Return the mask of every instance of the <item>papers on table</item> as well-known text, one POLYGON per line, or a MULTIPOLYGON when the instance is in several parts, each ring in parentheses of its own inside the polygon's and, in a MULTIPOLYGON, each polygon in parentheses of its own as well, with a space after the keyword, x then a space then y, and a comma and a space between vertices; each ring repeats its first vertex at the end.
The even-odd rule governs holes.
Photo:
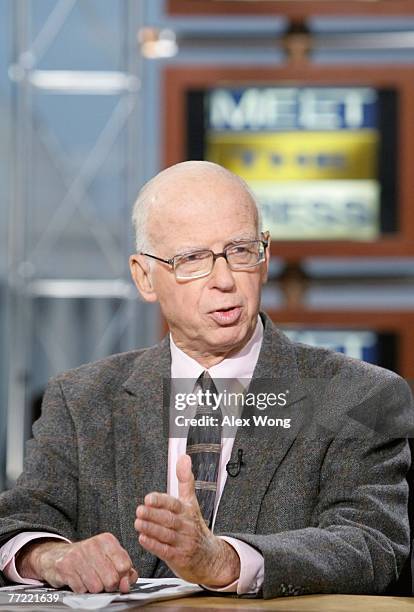
POLYGON ((128 604, 134 602, 135 606, 140 602, 144 604, 154 601, 165 599, 170 599, 187 596, 202 590, 199 586, 177 578, 149 579, 140 578, 128 594, 112 593, 88 594, 76 594, 71 591, 59 590, 48 588, 34 588, 27 585, 16 585, 0 588, 0 610, 10 610, 11 606, 17 611, 20 607, 26 610, 38 610, 46 608, 52 610, 65 610, 66 606, 73 609, 94 610, 110 606, 111 611, 127 609, 128 605, 123 606, 122 603, 128 604))

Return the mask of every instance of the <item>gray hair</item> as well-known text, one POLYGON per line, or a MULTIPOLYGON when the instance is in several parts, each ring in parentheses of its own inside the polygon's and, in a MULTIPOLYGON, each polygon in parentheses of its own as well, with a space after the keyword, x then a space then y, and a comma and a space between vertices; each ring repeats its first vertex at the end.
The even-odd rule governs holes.
POLYGON ((262 232, 262 217, 259 203, 251 189, 245 180, 219 165, 211 162, 203 161, 191 162, 183 162, 167 168, 145 183, 139 192, 132 211, 132 220, 135 233, 136 252, 151 252, 155 246, 151 244, 149 234, 148 225, 148 221, 152 207, 156 201, 153 192, 153 187, 158 182, 159 178, 176 169, 198 165, 204 169, 209 169, 225 173, 234 180, 236 180, 240 185, 249 195, 255 207, 258 231, 262 232))
POLYGON ((148 227, 148 220, 153 199, 145 194, 156 177, 155 177, 149 181, 142 187, 134 204, 132 212, 132 219, 135 235, 136 253, 149 252, 153 249, 150 241, 148 227))

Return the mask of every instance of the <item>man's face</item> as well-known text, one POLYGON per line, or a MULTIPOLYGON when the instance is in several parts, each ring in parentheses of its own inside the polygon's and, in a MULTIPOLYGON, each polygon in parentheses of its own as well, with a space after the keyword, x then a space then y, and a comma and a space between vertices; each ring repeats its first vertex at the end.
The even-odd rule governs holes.
MULTIPOLYGON (((245 271, 231 271, 224 258, 218 258, 209 276, 187 280, 177 280, 171 267, 166 264, 155 262, 151 274, 152 287, 175 342, 179 347, 199 361, 212 364, 240 349, 250 338, 255 328, 260 302, 261 287, 267 276, 268 260, 256 267, 245 271)), ((208 181, 191 177, 179 180, 165 186, 162 191, 162 202, 153 206, 149 222, 151 240, 154 247, 153 254, 166 259, 194 249, 210 249, 216 253, 221 252, 228 245, 239 239, 258 239, 254 208, 249 195, 236 181, 220 176, 215 176, 208 181)))

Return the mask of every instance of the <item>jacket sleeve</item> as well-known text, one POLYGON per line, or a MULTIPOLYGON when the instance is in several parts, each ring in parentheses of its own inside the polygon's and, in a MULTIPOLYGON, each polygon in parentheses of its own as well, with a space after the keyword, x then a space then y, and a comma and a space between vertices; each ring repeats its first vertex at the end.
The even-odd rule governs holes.
POLYGON ((42 406, 42 415, 33 427, 33 438, 27 443, 24 470, 14 487, 0 495, 0 546, 18 533, 28 531, 37 531, 54 533, 71 540, 75 539, 77 519, 77 498, 78 464, 75 428, 64 399, 58 379, 54 379, 49 384, 46 390, 42 406))
MULTIPOLYGON (((399 427, 395 435, 386 435, 383 427, 371 429, 350 417, 328 445, 321 468, 319 493, 310 526, 300 529, 270 534, 231 533, 226 534, 244 541, 257 549, 264 557, 263 597, 268 598, 283 595, 296 595, 310 593, 333 593, 378 594, 384 592, 390 584, 396 581, 409 554, 408 487, 405 477, 410 465, 410 452, 407 440, 401 436, 403 432, 399 427)), ((412 398, 408 386, 402 379, 395 377, 392 383, 377 393, 363 411, 385 407, 389 411, 395 411, 394 423, 400 423, 401 414, 413 415, 412 398)))

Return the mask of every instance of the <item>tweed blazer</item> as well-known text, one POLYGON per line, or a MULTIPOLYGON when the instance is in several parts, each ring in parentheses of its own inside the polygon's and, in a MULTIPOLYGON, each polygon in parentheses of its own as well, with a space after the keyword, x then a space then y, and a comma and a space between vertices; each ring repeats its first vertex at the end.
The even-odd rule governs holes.
MULTIPOLYGON (((237 449, 242 448, 244 464, 238 477, 227 479, 217 513, 214 533, 235 537, 255 547, 264 557, 264 581, 261 594, 264 598, 311 593, 382 593, 396 581, 409 554, 408 489, 405 476, 411 462, 407 441, 372 428, 372 409, 385 408, 387 413, 405 414, 413 411, 411 394, 406 382, 391 372, 330 351, 291 342, 265 314, 261 314, 265 327, 262 347, 251 384, 260 379, 293 380, 297 382, 287 406, 293 427, 282 431, 271 427, 237 430, 231 461, 237 461, 237 449)), ((168 411, 162 398, 170 373, 171 360, 168 336, 158 345, 147 349, 118 354, 59 375, 48 384, 42 407, 42 415, 33 428, 33 439, 28 442, 24 470, 14 488, 0 495, 0 544, 21 531, 38 530, 60 534, 72 540, 80 540, 102 532, 112 532, 128 552, 141 577, 151 577, 158 559, 138 545, 134 524, 136 507, 150 490, 167 491, 168 411)))

